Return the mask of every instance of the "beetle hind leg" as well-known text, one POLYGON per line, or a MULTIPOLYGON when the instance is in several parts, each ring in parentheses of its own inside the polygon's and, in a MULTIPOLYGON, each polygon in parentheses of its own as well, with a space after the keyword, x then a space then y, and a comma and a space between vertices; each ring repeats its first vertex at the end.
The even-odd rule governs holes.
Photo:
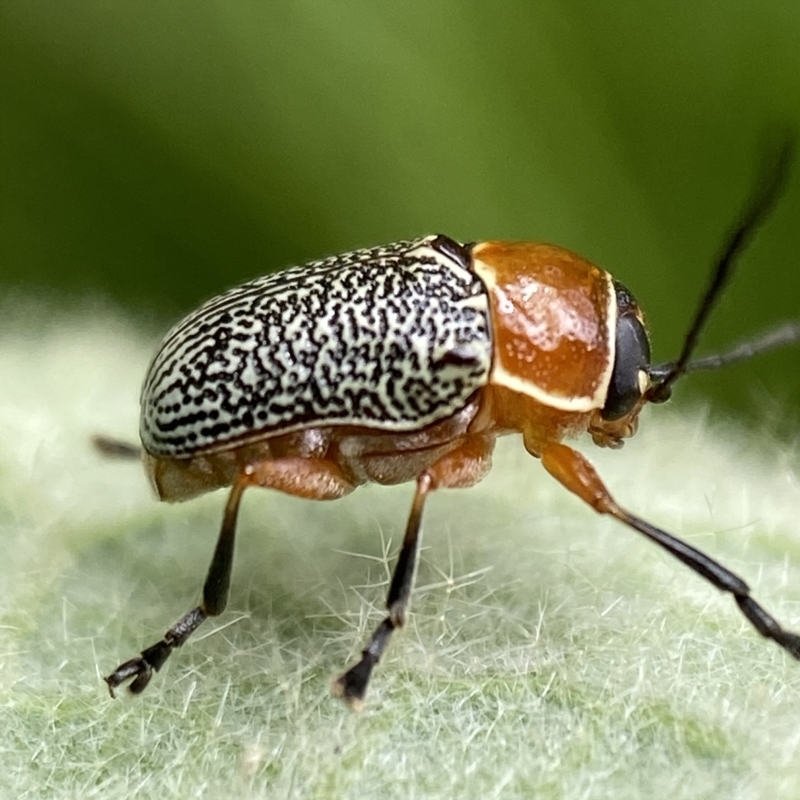
POLYGON ((117 688, 127 680, 132 679, 128 689, 135 694, 139 694, 146 688, 154 672, 159 671, 173 650, 181 646, 208 617, 220 615, 227 605, 232 567, 237 517, 242 494, 250 479, 239 479, 233 486, 227 502, 219 535, 203 588, 202 602, 176 622, 159 642, 144 650, 137 657, 122 664, 110 675, 104 678, 113 699, 117 688))
POLYGON ((92 445, 97 453, 107 458, 123 460, 136 460, 141 459, 142 455, 141 447, 137 444, 107 436, 100 434, 96 434, 91 437, 92 445))
POLYGON ((227 503, 220 532, 204 585, 201 603, 177 621, 159 642, 142 651, 139 656, 121 664, 112 674, 104 678, 112 698, 119 686, 130 679, 129 690, 135 694, 141 693, 174 650, 182 645, 207 618, 221 614, 227 605, 232 569, 236 524, 241 497, 245 488, 255 485, 274 489, 299 497, 322 500, 336 499, 352 491, 354 486, 334 463, 318 458, 289 457, 252 463, 246 466, 233 484, 227 503))

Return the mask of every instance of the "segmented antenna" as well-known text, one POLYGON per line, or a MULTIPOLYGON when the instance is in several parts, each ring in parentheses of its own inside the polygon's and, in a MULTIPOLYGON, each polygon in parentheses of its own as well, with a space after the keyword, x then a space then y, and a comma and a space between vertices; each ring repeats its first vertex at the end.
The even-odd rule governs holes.
MULTIPOLYGON (((749 359, 762 353, 788 345, 800 343, 800 321, 789 321, 735 344, 725 351, 689 361, 684 368, 683 373, 715 369, 749 359)), ((674 369, 675 361, 651 367, 649 373, 652 381, 661 381, 674 369)))
MULTIPOLYGON (((763 160, 755 188, 740 217, 740 221, 733 229, 726 240, 714 267, 711 280, 702 298, 694 319, 685 338, 683 347, 678 359, 670 364, 654 366, 649 373, 652 384, 645 394, 645 400, 659 404, 669 399, 672 385, 683 374, 691 370, 709 369, 749 357, 750 353, 743 353, 748 345, 743 344, 728 353, 699 360, 693 364, 689 361, 698 342, 700 333, 731 275, 737 259, 756 230, 766 219, 785 188, 796 148, 797 133, 793 130, 785 134, 780 147, 763 160)), ((750 343, 753 354, 792 341, 797 341, 796 327, 794 333, 776 343, 774 335, 768 334, 750 343), (762 339, 769 340, 765 345, 762 339)))

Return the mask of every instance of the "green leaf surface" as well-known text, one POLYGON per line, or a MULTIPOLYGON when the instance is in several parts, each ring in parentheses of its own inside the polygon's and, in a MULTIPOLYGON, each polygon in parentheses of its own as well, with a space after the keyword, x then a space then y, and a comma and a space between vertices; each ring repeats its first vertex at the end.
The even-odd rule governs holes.
MULTIPOLYGON (((20 798, 366 798, 644 798, 795 798, 799 775, 800 665, 752 631, 733 603, 637 535, 592 513, 553 482, 512 436, 500 443, 491 475, 478 488, 434 494, 426 511, 423 557, 408 627, 397 635, 375 675, 365 711, 355 716, 328 694, 329 679, 354 660, 380 613, 410 501, 412 487, 366 487, 335 503, 311 503, 254 489, 245 496, 230 607, 175 654, 141 697, 110 700, 100 677, 153 641, 196 601, 221 517, 222 492, 171 507, 153 500, 139 465, 104 461, 88 446, 91 433, 135 437, 138 388, 154 343, 136 326, 100 305, 67 314, 18 298, 0 308, 0 597, 0 796, 20 798)), ((645 414, 641 432, 619 453, 586 448, 620 502, 724 561, 750 582, 758 599, 789 627, 800 628, 800 491, 796 442, 738 428, 678 401, 645 414)))

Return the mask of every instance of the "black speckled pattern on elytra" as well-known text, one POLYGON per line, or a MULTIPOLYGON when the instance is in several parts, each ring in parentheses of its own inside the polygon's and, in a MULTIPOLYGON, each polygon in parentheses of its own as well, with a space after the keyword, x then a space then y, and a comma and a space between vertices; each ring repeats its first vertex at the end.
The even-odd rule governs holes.
POLYGON ((169 331, 149 368, 142 391, 140 433, 145 450, 156 456, 178 458, 225 447, 226 443, 257 436, 259 432, 287 431, 319 424, 349 424, 397 432, 414 430, 456 413, 489 378, 492 350, 487 291, 470 269, 470 248, 439 235, 329 257, 251 281, 208 301, 169 331))

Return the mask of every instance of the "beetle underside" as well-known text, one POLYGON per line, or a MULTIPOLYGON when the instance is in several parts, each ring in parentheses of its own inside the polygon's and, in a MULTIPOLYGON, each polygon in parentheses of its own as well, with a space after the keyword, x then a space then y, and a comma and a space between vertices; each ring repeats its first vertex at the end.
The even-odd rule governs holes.
POLYGON ((742 612, 763 636, 771 638, 800 660, 800 637, 787 631, 750 597, 748 585, 732 572, 693 547, 620 508, 585 457, 560 441, 564 435, 588 429, 594 420, 599 434, 618 444, 613 431, 634 430, 639 405, 625 419, 608 424, 599 419, 597 412, 576 414, 553 411, 501 388, 488 388, 465 411, 426 431, 426 436, 329 429, 313 429, 205 457, 205 468, 180 466, 150 458, 153 479, 165 499, 176 499, 228 483, 231 489, 214 555, 205 581, 201 603, 171 627, 163 639, 120 666, 105 679, 113 696, 115 688, 131 679, 130 691, 141 693, 175 648, 181 646, 206 618, 223 613, 229 592, 238 509, 245 488, 259 485, 304 498, 324 500, 345 496, 362 482, 397 483, 413 479, 417 483, 406 531, 387 597, 387 615, 374 632, 359 662, 333 682, 333 691, 355 709, 362 704, 374 668, 382 656, 394 630, 405 623, 418 558, 422 515, 427 497, 434 489, 470 487, 487 475, 497 434, 520 430, 526 448, 561 483, 598 512, 611 515, 651 539, 723 591, 732 593, 742 612), (541 426, 530 425, 538 413, 541 426), (202 484, 203 475, 211 483, 202 484))

